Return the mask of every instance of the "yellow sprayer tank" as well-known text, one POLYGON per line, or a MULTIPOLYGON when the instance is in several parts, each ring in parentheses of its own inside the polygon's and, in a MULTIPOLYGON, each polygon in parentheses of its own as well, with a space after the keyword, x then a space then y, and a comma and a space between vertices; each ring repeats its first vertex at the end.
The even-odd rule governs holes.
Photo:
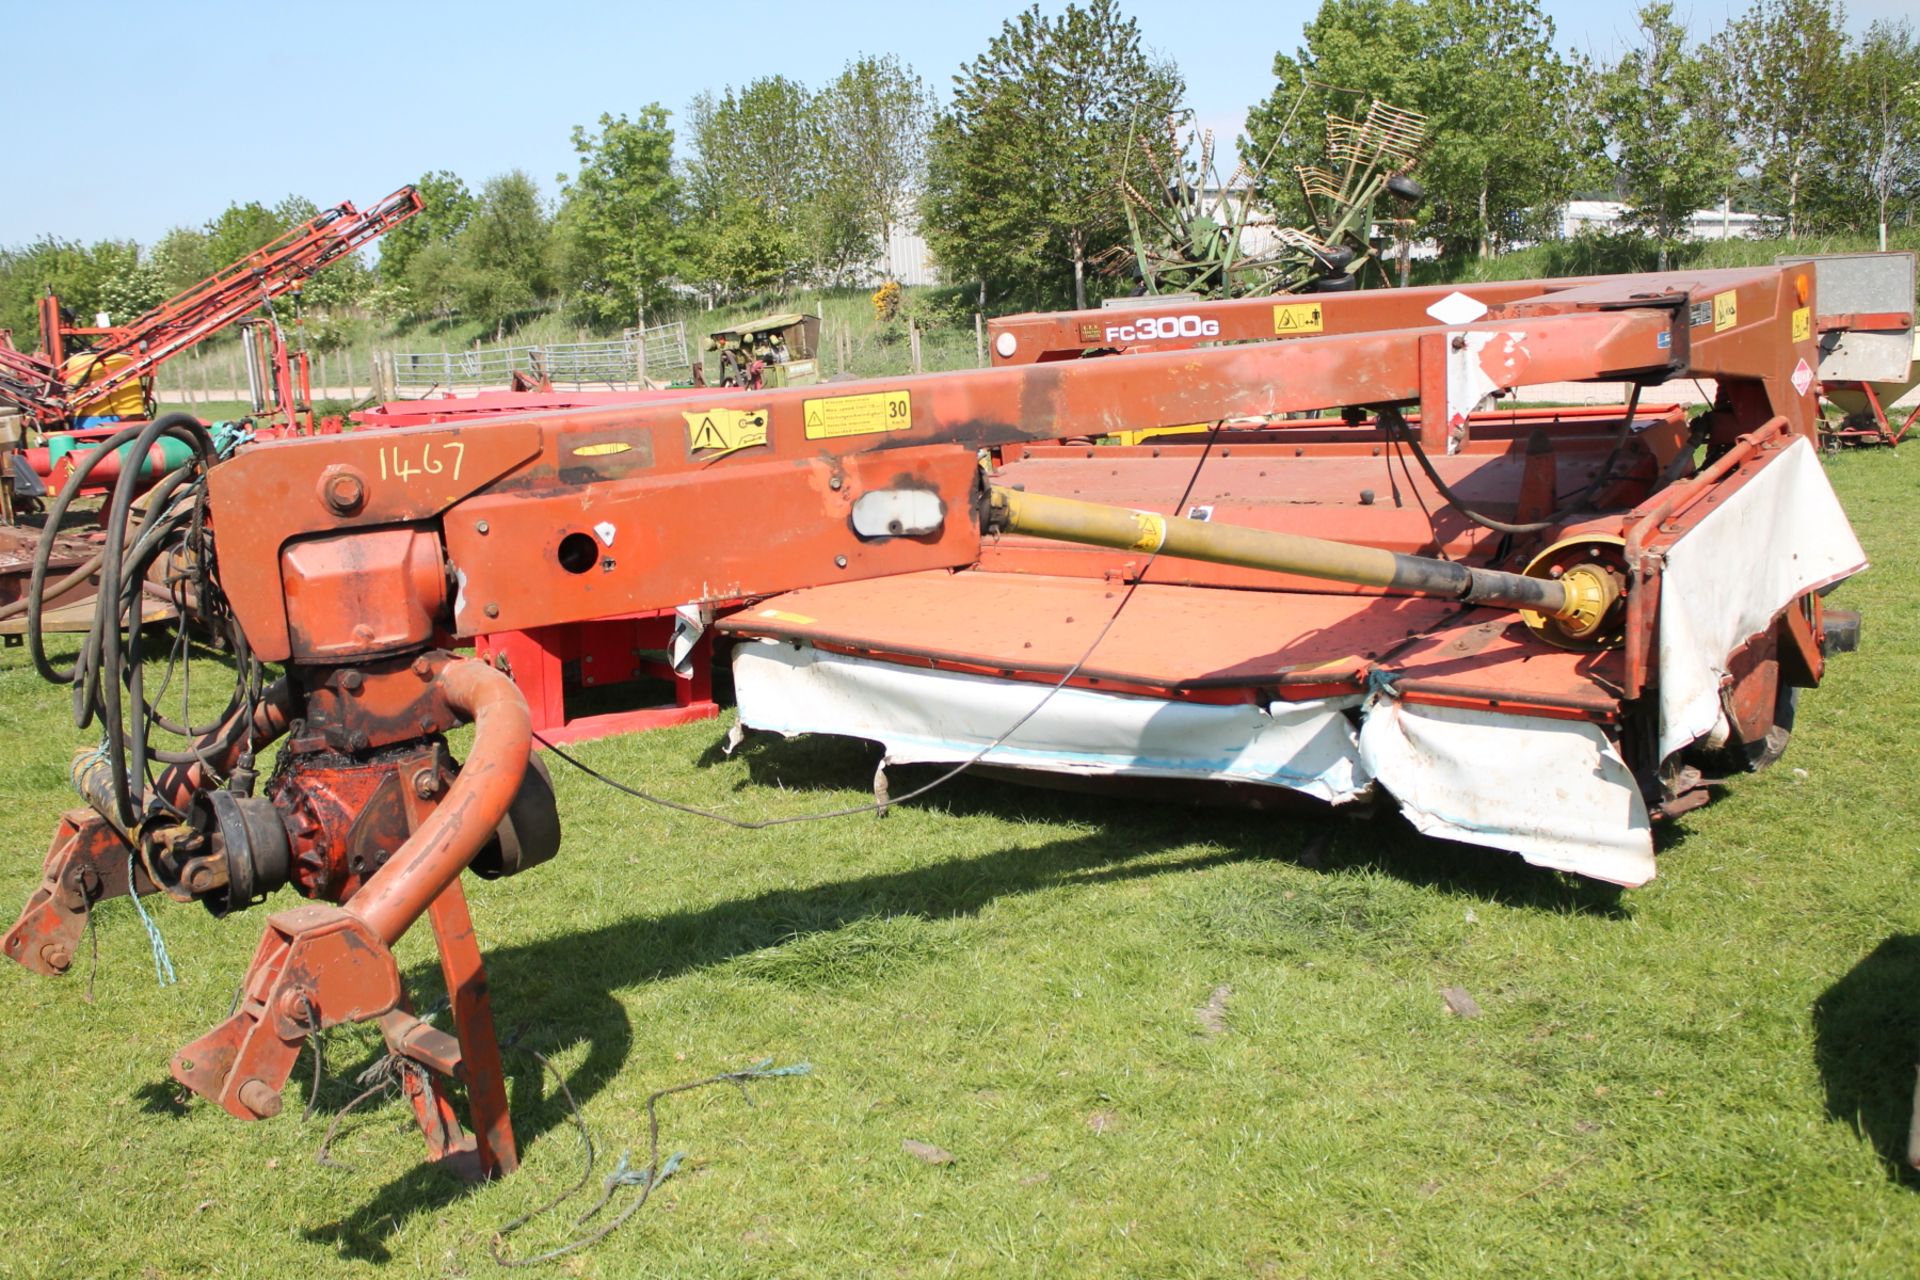
MULTIPOLYGON (((77 416, 131 419, 146 417, 145 394, 139 379, 132 379, 100 398, 76 397, 75 410, 77 416)), ((83 390, 88 385, 105 380, 114 372, 132 363, 132 357, 122 353, 99 356, 82 351, 67 357, 62 366, 63 376, 69 385, 83 390)))

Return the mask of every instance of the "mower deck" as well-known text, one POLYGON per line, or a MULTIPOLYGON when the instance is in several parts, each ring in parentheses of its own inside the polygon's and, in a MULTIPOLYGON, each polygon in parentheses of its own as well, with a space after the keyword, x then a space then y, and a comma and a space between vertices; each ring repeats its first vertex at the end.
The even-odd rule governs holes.
MULTIPOLYGON (((1513 612, 1192 561, 1005 536, 986 545, 977 567, 801 589, 772 597, 722 621, 720 630, 744 641, 733 660, 743 723, 755 728, 869 738, 886 746, 886 763, 953 763, 971 758, 1043 779, 1134 777, 1295 790, 1338 805, 1386 788, 1423 830, 1515 850, 1539 863, 1633 884, 1653 874, 1647 811, 1619 751, 1626 669, 1620 649, 1578 652, 1541 641, 1513 612), (1490 748, 1517 761, 1505 799, 1462 794, 1453 772, 1485 761, 1490 748), (1014 732, 1006 732, 1066 676, 1066 686, 1014 732), (1566 804, 1566 776, 1581 778, 1579 803, 1566 804)), ((1060 444, 1006 450, 995 482, 1029 491, 1343 540, 1503 569, 1524 569, 1539 540, 1488 530, 1461 517, 1376 425, 1306 422, 1221 432, 1210 447, 1193 434, 1123 446, 1060 444)), ((1431 460, 1449 489, 1484 515, 1522 522, 1589 488, 1613 458, 1625 409, 1485 414, 1465 451, 1431 460)), ((1641 409, 1627 438, 1684 436, 1678 408, 1641 409)))

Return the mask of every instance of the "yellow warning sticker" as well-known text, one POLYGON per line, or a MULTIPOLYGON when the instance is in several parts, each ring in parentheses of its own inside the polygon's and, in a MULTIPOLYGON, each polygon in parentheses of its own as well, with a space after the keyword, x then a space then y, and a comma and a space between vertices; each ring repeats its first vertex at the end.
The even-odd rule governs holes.
POLYGON ((1793 311, 1791 320, 1792 328, 1792 341, 1799 342, 1810 339, 1812 330, 1811 321, 1811 311, 1809 307, 1800 307, 1793 311))
POLYGON ((689 428, 689 453, 711 452, 726 453, 766 444, 768 439, 769 408, 748 410, 716 409, 682 412, 689 428))
POLYGON ((1324 332, 1324 319, 1321 305, 1317 303, 1275 304, 1272 312, 1275 335, 1292 336, 1324 332))
POLYGON ((803 402, 805 437, 812 440, 836 438, 908 430, 912 424, 911 394, 907 389, 819 399, 808 399, 803 402))
POLYGON ((580 457, 595 457, 616 455, 630 451, 633 446, 627 442, 608 441, 581 446, 572 450, 572 455, 580 457))
POLYGON ((1712 300, 1713 312, 1713 326, 1716 333, 1725 331, 1737 325, 1737 298, 1735 292, 1729 291, 1715 295, 1712 300))

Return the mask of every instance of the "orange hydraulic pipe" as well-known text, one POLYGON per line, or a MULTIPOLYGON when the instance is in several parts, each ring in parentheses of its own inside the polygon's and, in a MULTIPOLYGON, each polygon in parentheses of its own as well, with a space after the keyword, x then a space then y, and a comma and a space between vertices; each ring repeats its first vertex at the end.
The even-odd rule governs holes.
POLYGON ((532 749, 530 714, 524 697, 508 676, 486 663, 466 658, 446 664, 436 678, 449 707, 476 726, 472 752, 443 800, 376 874, 351 899, 346 908, 389 945, 394 944, 468 864, 494 833, 519 789, 532 749))

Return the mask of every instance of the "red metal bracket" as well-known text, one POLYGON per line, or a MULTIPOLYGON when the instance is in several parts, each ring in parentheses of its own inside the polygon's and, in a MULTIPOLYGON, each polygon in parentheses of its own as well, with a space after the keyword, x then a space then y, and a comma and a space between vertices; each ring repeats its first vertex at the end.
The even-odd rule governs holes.
MULTIPOLYGON (((0 951, 30 970, 54 977, 68 971, 86 926, 91 904, 104 898, 125 895, 129 890, 130 847, 124 835, 91 809, 78 809, 63 814, 45 859, 42 882, 29 897, 17 921, 0 942, 0 951)), ((142 869, 135 872, 139 893, 150 894, 157 891, 142 869)))
POLYGON ((341 907, 310 905, 272 915, 251 966, 237 1011, 211 1032, 181 1049, 173 1060, 172 1073, 178 1081, 242 1119, 268 1118, 280 1112, 282 1091, 305 1037, 313 1030, 381 1016, 396 1007, 401 995, 397 967, 385 943, 359 918, 341 907))

